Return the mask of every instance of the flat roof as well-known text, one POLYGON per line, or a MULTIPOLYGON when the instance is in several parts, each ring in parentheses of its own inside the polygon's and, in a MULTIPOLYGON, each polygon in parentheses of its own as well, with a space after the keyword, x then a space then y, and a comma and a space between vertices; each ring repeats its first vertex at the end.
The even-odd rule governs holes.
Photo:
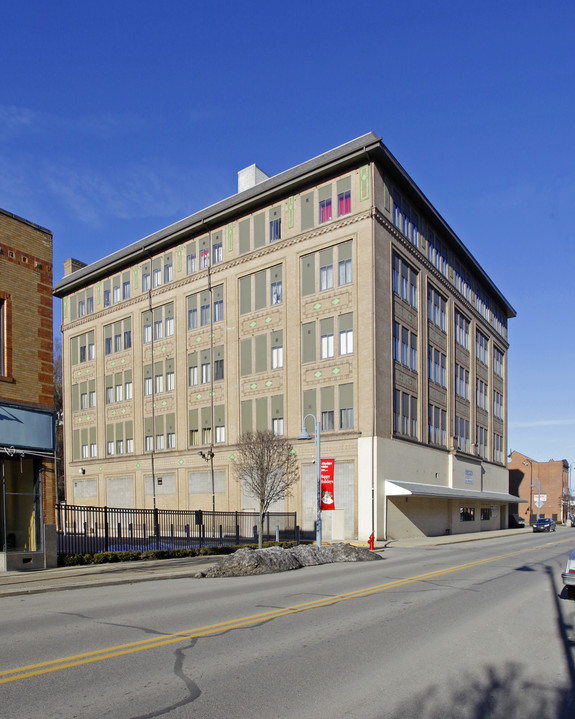
POLYGON ((231 196, 178 221, 64 277, 54 286, 54 296, 62 297, 112 273, 149 258, 152 253, 157 253, 189 237, 205 233, 223 225, 242 212, 248 213, 285 195, 288 191, 321 179, 356 163, 363 157, 366 161, 375 161, 385 172, 392 173, 391 180, 409 188, 439 230, 445 234, 498 302, 504 307, 508 317, 516 317, 516 312, 481 266, 389 150, 375 133, 370 132, 267 179, 244 191, 231 196))
POLYGON ((386 496, 407 496, 412 495, 436 498, 440 498, 468 500, 495 501, 505 503, 524 503, 527 501, 508 493, 502 493, 485 491, 469 490, 455 488, 438 485, 389 480, 385 480, 385 490, 386 496))

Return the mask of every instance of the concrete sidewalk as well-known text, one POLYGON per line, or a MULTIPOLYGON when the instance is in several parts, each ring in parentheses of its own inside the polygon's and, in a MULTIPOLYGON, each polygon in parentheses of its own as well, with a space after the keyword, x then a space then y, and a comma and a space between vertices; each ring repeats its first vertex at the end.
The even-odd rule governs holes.
MULTIPOLYGON (((193 578, 222 560, 224 555, 215 555, 163 560, 150 560, 109 564, 85 565, 33 571, 8 572, 0 575, 0 598, 5 597, 56 591, 68 590, 180 578, 193 578)), ((532 532, 531 526, 527 528, 441 536, 437 537, 423 537, 376 542, 375 549, 380 550, 398 548, 423 548, 481 540, 506 538, 532 532)), ((558 527, 559 534, 571 529, 558 527)), ((350 542, 356 546, 366 546, 366 543, 350 542)), ((575 530, 572 537, 575 543, 575 530)))

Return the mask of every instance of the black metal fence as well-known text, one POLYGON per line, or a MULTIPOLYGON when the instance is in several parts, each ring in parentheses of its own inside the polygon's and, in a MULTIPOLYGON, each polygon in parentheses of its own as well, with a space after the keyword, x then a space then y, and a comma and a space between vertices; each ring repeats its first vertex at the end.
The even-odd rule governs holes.
MULTIPOLYGON (((247 544, 258 541, 257 533, 258 514, 249 512, 216 512, 200 510, 175 510, 133 509, 102 507, 89 507, 61 504, 56 504, 58 554, 89 554, 108 551, 148 550, 190 548, 247 544)), ((269 512, 264 517, 263 541, 299 541, 296 513, 283 513, 269 512)))

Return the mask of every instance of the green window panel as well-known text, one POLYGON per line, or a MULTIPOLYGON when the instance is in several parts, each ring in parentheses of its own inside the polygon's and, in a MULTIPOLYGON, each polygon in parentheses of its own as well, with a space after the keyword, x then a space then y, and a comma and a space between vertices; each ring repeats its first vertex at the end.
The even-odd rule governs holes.
POLYGON ((207 429, 211 428, 211 407, 206 407, 201 409, 201 425, 202 429, 207 429))
POLYGON ((243 434, 253 431, 252 400, 243 400, 241 403, 241 433, 243 434))
POLYGON ((344 313, 346 314, 339 315, 338 319, 339 331, 345 331, 353 329, 353 313, 344 313))
POLYGON ((344 192, 351 190, 351 176, 346 177, 338 179, 336 185, 336 190, 338 195, 344 192))
POLYGON ((245 376, 252 373, 252 342, 251 338, 248 338, 240 341, 240 372, 241 376, 245 376))
POLYGON ((264 270, 254 274, 254 308, 256 311, 266 307, 266 271, 264 270))
POLYGON ((283 418, 284 414, 284 399, 283 395, 275 395, 271 397, 271 406, 272 418, 283 418))
POLYGON ((329 184, 319 188, 318 193, 318 197, 319 201, 325 200, 327 199, 331 199, 332 195, 332 186, 333 185, 329 184))
POLYGON ((251 248, 250 235, 250 218, 243 220, 238 223, 239 235, 239 253, 242 254, 249 252, 251 248))
POLYGON ((198 409, 190 409, 188 412, 188 424, 190 430, 199 430, 199 414, 198 409))
POLYGON ((214 405, 214 421, 216 427, 221 427, 225 426, 225 410, 224 405, 214 405))
POLYGON ((341 243, 338 247, 338 259, 340 262, 344 260, 352 259, 352 251, 353 247, 352 245, 352 241, 346 241, 348 242, 341 243))
POLYGON ((79 401, 79 387, 77 384, 73 384, 75 385, 72 385, 72 410, 75 411, 79 410, 80 406, 79 401))
POLYGON ((300 199, 301 207, 301 230, 304 231, 313 228, 314 224, 314 192, 312 191, 301 195, 300 199))
MULTIPOLYGON (((314 415, 317 420, 316 397, 316 392, 315 388, 310 390, 305 390, 303 394, 303 416, 310 414, 314 415)), ((315 426, 312 417, 308 417, 305 422, 305 427, 310 435, 315 435, 315 426)))
POLYGON ((240 278, 239 284, 240 296, 240 315, 246 314, 251 312, 251 275, 246 277, 240 278))
POLYGON ((301 263, 302 296, 306 296, 315 293, 315 255, 311 254, 302 258, 301 263))
POLYGON ((73 430, 73 454, 74 460, 82 459, 81 458, 80 435, 80 430, 73 430))
POLYGON ((269 428, 268 419, 268 401, 266 396, 262 398, 257 398, 255 402, 256 404, 256 431, 264 431, 269 428))
POLYGON ((271 333, 270 336, 270 341, 271 347, 283 346, 283 330, 279 330, 271 333))
POLYGON ((314 362, 316 359, 316 325, 315 321, 310 323, 304 323, 302 326, 302 363, 314 362))
POLYGON ((335 407, 335 391, 333 386, 321 388, 320 392, 321 412, 333 411, 335 407))
POLYGON ((71 364, 73 365, 78 364, 79 358, 79 337, 73 337, 70 342, 70 346, 71 364))
POLYGON ((267 371, 267 335, 259 335, 255 337, 255 372, 263 372, 267 371))
POLYGON ((254 217, 254 249, 262 247, 265 245, 265 213, 260 213, 254 217))

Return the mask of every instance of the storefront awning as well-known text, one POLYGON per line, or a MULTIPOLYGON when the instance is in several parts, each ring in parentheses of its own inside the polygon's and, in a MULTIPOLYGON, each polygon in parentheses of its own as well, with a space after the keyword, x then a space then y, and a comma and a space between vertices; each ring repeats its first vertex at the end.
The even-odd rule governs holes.
POLYGON ((406 496, 413 495, 418 496, 439 498, 484 501, 504 503, 523 503, 527 501, 507 493, 503 493, 484 491, 467 490, 436 485, 398 481, 385 480, 385 492, 387 497, 394 496, 406 496))
POLYGON ((7 449, 12 448, 19 450, 39 450, 49 452, 54 452, 54 415, 52 411, 33 409, 0 403, 0 447, 7 449))

